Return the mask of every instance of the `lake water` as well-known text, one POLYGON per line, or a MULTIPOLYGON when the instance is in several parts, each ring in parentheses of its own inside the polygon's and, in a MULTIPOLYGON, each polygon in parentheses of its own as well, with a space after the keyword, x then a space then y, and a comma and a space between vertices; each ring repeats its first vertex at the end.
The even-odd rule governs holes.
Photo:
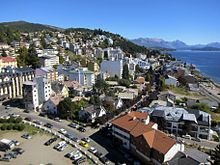
POLYGON ((189 64, 193 64, 197 66, 196 67, 204 76, 208 76, 209 77, 215 81, 219 83, 220 83, 220 51, 172 51, 174 52, 170 52, 171 55, 177 59, 178 59, 189 64))

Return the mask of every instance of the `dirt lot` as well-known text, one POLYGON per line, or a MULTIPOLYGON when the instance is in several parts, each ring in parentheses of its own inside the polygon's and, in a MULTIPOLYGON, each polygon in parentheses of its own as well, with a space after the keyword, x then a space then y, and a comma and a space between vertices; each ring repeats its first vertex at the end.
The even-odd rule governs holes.
MULTIPOLYGON (((33 136, 32 139, 27 140, 22 138, 21 139, 22 132, 14 132, 2 134, 0 131, 0 139, 5 138, 18 140, 20 143, 19 147, 23 148, 25 151, 22 155, 18 155, 17 159, 13 159, 9 162, 7 162, 1 161, 0 164, 3 165, 27 165, 31 164, 35 165, 52 163, 54 165, 61 165, 72 164, 71 160, 64 157, 64 156, 67 152, 75 150, 73 147, 69 146, 62 152, 56 151, 53 147, 54 145, 58 143, 58 141, 54 142, 51 146, 45 146, 44 144, 51 136, 47 134, 38 134, 33 136)), ((0 152, 1 155, 4 155, 4 152, 0 152)), ((84 164, 88 164, 90 163, 86 163, 84 164)))

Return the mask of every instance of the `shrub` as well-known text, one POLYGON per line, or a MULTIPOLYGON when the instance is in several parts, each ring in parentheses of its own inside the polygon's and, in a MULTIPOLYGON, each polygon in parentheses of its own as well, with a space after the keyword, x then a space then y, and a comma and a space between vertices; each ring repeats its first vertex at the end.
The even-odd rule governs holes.
POLYGON ((1 130, 6 130, 7 126, 8 125, 3 124, 1 127, 1 130))
POLYGON ((23 124, 19 124, 18 127, 18 131, 23 131, 25 127, 23 124))
POLYGON ((6 128, 8 130, 12 130, 13 126, 12 124, 8 124, 6 128))

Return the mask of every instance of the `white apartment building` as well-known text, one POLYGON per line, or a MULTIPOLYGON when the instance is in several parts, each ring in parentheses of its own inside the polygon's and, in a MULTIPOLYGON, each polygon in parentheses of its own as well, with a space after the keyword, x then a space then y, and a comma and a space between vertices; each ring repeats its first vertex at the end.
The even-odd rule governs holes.
POLYGON ((52 91, 51 87, 51 83, 50 80, 46 79, 42 77, 37 77, 32 80, 34 81, 27 81, 23 83, 23 101, 25 105, 25 109, 30 110, 36 110, 40 108, 41 108, 42 104, 50 98, 52 91))
POLYGON ((106 73, 110 75, 112 77, 114 77, 116 75, 120 78, 122 78, 123 68, 123 64, 122 60, 114 61, 103 60, 101 64, 101 70, 100 68, 101 73, 106 73))
POLYGON ((46 67, 53 67, 55 65, 59 65, 59 57, 55 55, 45 55, 38 57, 40 58, 40 62, 41 66, 46 67))

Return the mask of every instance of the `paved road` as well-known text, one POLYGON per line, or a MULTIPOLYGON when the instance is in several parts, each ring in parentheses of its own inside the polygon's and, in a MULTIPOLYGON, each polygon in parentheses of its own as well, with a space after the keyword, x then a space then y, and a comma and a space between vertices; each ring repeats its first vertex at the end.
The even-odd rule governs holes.
POLYGON ((220 100, 218 96, 214 95, 209 91, 206 89, 207 88, 202 85, 200 85, 200 89, 199 87, 200 91, 213 100, 219 103, 220 105, 220 100))
POLYGON ((187 143, 192 144, 196 144, 200 146, 204 147, 208 149, 214 149, 218 144, 218 142, 211 141, 205 140, 202 139, 201 142, 194 141, 194 140, 187 139, 180 137, 176 138, 184 141, 187 143))

